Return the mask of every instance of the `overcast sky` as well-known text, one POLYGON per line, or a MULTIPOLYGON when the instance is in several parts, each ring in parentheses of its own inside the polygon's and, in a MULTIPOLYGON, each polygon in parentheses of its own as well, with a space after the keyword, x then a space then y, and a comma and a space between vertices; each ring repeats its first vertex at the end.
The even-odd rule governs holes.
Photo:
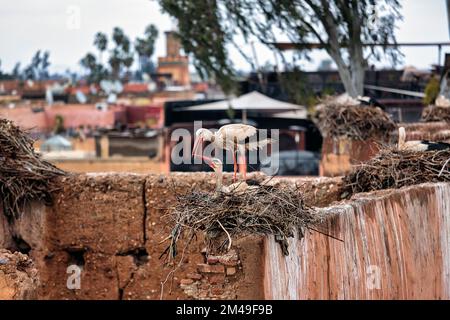
MULTIPOLYGON (((132 39, 141 34, 149 23, 155 23, 161 32, 171 29, 174 25, 169 17, 161 13, 157 1, 153 0, 16 0, 12 1, 3 1, 0 13, 0 57, 2 64, 2 70, 10 71, 18 60, 27 65, 36 49, 50 50, 51 70, 60 72, 68 69, 79 70, 79 60, 88 51, 96 52, 92 44, 94 35, 98 30, 110 34, 114 26, 121 26, 132 39)), ((407 41, 418 42, 449 41, 445 0, 402 0, 404 20, 397 32, 398 42, 407 41)), ((405 55, 405 65, 414 65, 420 68, 428 68, 431 64, 436 63, 438 54, 436 48, 405 48, 401 50, 405 55)), ((327 57, 326 53, 318 51, 313 53, 313 62, 304 62, 303 67, 309 70, 316 68, 320 60, 327 57)), ((267 61, 274 62, 273 53, 258 45, 257 49, 260 65, 267 61)), ((231 57, 237 68, 249 70, 249 65, 234 50, 231 57)), ((165 44, 164 37, 159 37, 156 50, 156 56, 165 55, 165 44)), ((251 55, 251 46, 243 44, 243 50, 251 55)), ((443 50, 450 52, 450 46, 443 50)))

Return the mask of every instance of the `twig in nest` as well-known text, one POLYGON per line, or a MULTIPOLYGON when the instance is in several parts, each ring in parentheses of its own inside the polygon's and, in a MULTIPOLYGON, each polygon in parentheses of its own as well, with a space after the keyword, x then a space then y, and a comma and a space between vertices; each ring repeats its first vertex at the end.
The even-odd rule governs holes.
POLYGON ((442 173, 443 175, 444 170, 449 162, 450 160, 450 158, 448 159, 447 160, 442 167, 441 171, 439 173, 438 177, 441 177, 442 173))
POLYGON ((232 240, 230 234, 228 232, 223 226, 218 219, 217 222, 221 227, 227 235, 228 237, 228 245, 227 250, 229 251, 231 247, 232 243, 232 240))

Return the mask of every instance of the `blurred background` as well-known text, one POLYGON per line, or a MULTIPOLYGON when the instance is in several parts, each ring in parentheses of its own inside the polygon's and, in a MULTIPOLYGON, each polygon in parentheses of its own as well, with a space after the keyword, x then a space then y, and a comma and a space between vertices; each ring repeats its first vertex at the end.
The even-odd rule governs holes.
MULTIPOLYGON (((141 173, 207 170, 205 166, 173 163, 170 158, 174 147, 179 141, 192 146, 192 140, 171 141, 172 131, 181 128, 193 133, 193 122, 201 120, 205 128, 217 128, 226 123, 246 122, 259 128, 280 130, 279 151, 272 155, 280 158, 279 175, 318 175, 323 138, 310 116, 323 97, 346 93, 353 97, 360 95, 375 99, 397 122, 417 122, 424 107, 433 103, 438 95, 446 92, 446 74, 450 66, 448 2, 444 0, 361 1, 354 5, 352 1, 266 1, 249 1, 108 0, 35 1, 17 0, 3 3, 0 15, 0 117, 12 120, 31 133, 36 140, 35 147, 44 157, 64 170, 76 172, 101 172, 108 171, 141 173), (228 107, 216 103, 228 100, 228 107)), ((249 170, 259 170, 261 166, 255 165, 249 170)))

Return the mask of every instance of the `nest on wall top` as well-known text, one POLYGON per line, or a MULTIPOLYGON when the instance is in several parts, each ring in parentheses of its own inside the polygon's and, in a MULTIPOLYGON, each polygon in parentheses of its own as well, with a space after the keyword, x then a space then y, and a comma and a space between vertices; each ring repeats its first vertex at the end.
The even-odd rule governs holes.
POLYGON ((313 119, 324 137, 337 138, 346 138, 354 140, 366 140, 370 138, 375 138, 381 140, 385 140, 389 138, 392 131, 397 127, 388 114, 378 107, 373 107, 357 105, 346 105, 330 103, 325 103, 317 107, 313 119))
POLYGON ((450 107, 445 107, 432 105, 428 105, 430 106, 425 107, 422 112, 422 121, 427 122, 437 122, 441 121, 450 122, 450 107))
POLYGON ((52 179, 66 173, 51 164, 41 159, 39 155, 35 153, 33 146, 33 141, 29 136, 27 132, 23 131, 11 121, 4 119, 0 119, 0 195, 4 210, 4 214, 9 218, 18 216, 27 202, 33 200, 43 201, 46 203, 51 203, 52 179))
POLYGON ((344 177, 341 198, 347 198, 356 193, 373 191, 385 189, 396 188, 430 182, 450 182, 450 150, 428 151, 421 151, 399 150, 394 147, 386 147, 374 158, 354 168, 354 170, 344 177))
POLYGON ((231 247, 232 239, 239 238, 249 235, 274 235, 284 254, 288 256, 288 238, 296 236, 294 232, 298 232, 298 238, 302 238, 304 230, 321 223, 324 217, 316 210, 305 204, 300 191, 294 186, 279 187, 262 185, 254 189, 249 189, 242 193, 213 193, 201 191, 195 191, 182 195, 177 195, 177 204, 171 215, 174 225, 170 237, 171 242, 165 252, 172 259, 178 254, 177 243, 184 236, 188 242, 199 232, 203 232, 211 247, 214 240, 219 243, 215 249, 220 250, 231 247))

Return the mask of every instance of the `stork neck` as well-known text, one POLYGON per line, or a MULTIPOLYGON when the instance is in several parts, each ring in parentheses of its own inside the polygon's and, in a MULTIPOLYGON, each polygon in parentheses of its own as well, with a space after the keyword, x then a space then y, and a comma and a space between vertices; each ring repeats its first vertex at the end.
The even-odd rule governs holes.
POLYGON ((222 170, 217 170, 216 173, 216 189, 217 191, 221 191, 222 190, 223 182, 223 174, 222 170))
POLYGON ((399 130, 398 149, 402 149, 405 144, 406 140, 406 133, 404 128, 402 126, 399 130))

